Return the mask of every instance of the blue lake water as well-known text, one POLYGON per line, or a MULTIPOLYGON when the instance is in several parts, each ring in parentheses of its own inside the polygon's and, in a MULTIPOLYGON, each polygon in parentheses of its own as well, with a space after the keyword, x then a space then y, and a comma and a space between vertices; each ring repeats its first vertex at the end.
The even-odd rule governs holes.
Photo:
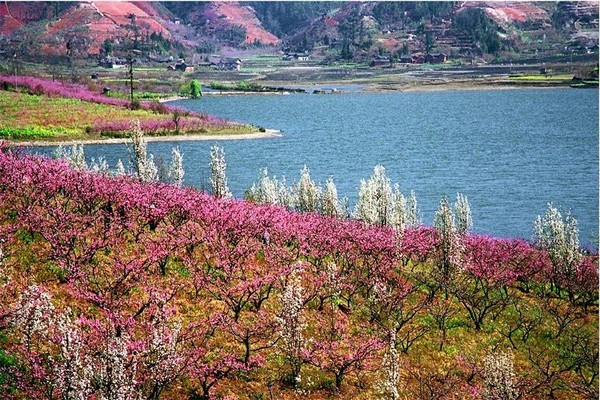
MULTIPOLYGON (((544 213, 549 202, 578 219, 581 243, 598 245, 598 91, 566 89, 525 89, 392 93, 348 93, 336 95, 314 95, 206 96, 197 100, 181 100, 172 104, 234 120, 284 131, 282 138, 229 141, 219 141, 227 160, 229 185, 235 197, 241 198, 257 177, 261 168, 267 167, 270 175, 285 176, 289 185, 296 181, 303 166, 307 164, 314 180, 324 183, 329 175, 334 178, 340 197, 348 197, 351 207, 355 204, 360 180, 370 177, 376 164, 383 165, 392 182, 398 182, 403 194, 415 189, 423 222, 430 225, 442 195, 454 201, 457 191, 467 195, 473 212, 474 231, 502 237, 531 238, 535 216, 544 213)), ((209 155, 213 141, 177 142, 184 155, 185 184, 205 188, 209 180, 209 155)), ((104 155, 112 166, 118 158, 127 159, 125 145, 96 145, 85 147, 88 158, 104 155)), ((168 158, 173 143, 150 143, 149 151, 168 158)))

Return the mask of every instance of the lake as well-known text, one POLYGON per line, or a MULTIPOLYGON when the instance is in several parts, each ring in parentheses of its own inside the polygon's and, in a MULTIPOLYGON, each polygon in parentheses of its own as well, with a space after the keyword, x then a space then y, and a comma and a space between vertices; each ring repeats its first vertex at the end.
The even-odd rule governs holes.
MULTIPOLYGON (((229 185, 235 197, 240 198, 258 176, 261 168, 267 167, 270 175, 285 176, 288 185, 296 181, 303 166, 308 166, 315 181, 324 183, 329 175, 334 178, 340 197, 348 197, 351 207, 355 204, 360 180, 370 177, 376 164, 383 165, 392 182, 398 182, 403 193, 416 192, 423 223, 431 225, 440 199, 445 195, 453 202, 458 191, 468 196, 473 215, 473 231, 503 237, 531 238, 535 216, 544 213, 550 201, 563 212, 570 211, 579 223, 581 243, 598 245, 598 91, 567 89, 520 89, 516 90, 490 90, 377 93, 348 93, 328 95, 264 95, 208 96, 195 100, 180 100, 171 104, 233 120, 284 131, 281 138, 217 142, 224 148, 227 163, 229 185)), ((211 141, 177 143, 184 156, 185 184, 200 187, 208 186, 211 141)), ((124 145, 96 145, 86 147, 87 157, 104 155, 112 166, 118 158, 128 158, 124 145)), ((168 158, 173 143, 149 143, 149 151, 168 158)))

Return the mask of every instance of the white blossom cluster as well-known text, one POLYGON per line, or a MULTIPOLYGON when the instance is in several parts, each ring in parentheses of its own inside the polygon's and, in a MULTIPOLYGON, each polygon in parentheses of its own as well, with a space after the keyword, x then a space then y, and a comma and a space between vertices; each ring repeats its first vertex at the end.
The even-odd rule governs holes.
POLYGON ((459 266, 462 258, 461 238, 456 228, 454 214, 449 204, 448 200, 445 196, 440 202, 434 221, 434 226, 438 234, 445 260, 447 264, 445 268, 453 266, 459 266))
POLYGON ((396 329, 391 329, 389 333, 389 342, 382 361, 382 378, 378 385, 380 392, 384 395, 386 399, 397 400, 401 397, 398 390, 398 384, 400 380, 400 368, 399 355, 396 346, 396 329))
MULTIPOLYGON (((167 167, 156 161, 154 155, 147 152, 147 143, 139 124, 139 120, 132 125, 131 132, 132 148, 129 148, 131 165, 133 166, 135 176, 142 182, 159 182, 171 183, 181 187, 185 173, 183 165, 183 157, 178 148, 174 147, 171 154, 171 163, 167 167)), ((74 144, 69 149, 59 146, 53 151, 53 158, 66 160, 73 169, 82 170, 87 170, 96 173, 111 175, 123 175, 128 174, 122 160, 118 160, 114 171, 111 171, 109 164, 102 155, 98 159, 92 158, 88 166, 86 162, 85 153, 83 145, 74 144)))
POLYGON ((126 333, 120 332, 119 334, 112 332, 107 341, 105 350, 101 356, 96 360, 95 370, 96 370, 95 384, 98 388, 99 400, 121 400, 136 399, 141 398, 135 387, 136 383, 135 377, 136 369, 135 363, 129 363, 130 355, 128 349, 130 338, 126 333))
POLYGON ((320 203, 320 211, 323 215, 334 216, 343 216, 345 213, 345 208, 340 200, 339 201, 337 190, 332 177, 329 177, 326 183, 324 192, 322 195, 320 203))
POLYGON ((293 189, 294 189, 296 204, 296 209, 301 212, 315 212, 319 207, 319 201, 322 196, 322 189, 311 179, 308 167, 305 165, 300 173, 300 177, 293 189))
POLYGON ((141 129, 139 121, 135 121, 132 125, 130 133, 132 141, 132 149, 130 149, 130 158, 136 175, 141 182, 154 182, 158 181, 159 175, 158 169, 154 161, 154 157, 152 154, 148 155, 147 150, 147 142, 141 129))
POLYGON ((50 371, 53 385, 59 394, 61 399, 70 400, 83 400, 89 398, 92 386, 91 380, 93 375, 92 365, 89 359, 83 356, 85 351, 80 327, 69 319, 70 309, 60 314, 52 304, 50 294, 40 286, 34 285, 27 287, 15 305, 12 309, 12 325, 21 336, 22 342, 30 352, 36 346, 38 351, 53 342, 58 348, 58 354, 50 358, 52 370, 50 371))
POLYGON ((57 329, 60 340, 59 346, 60 350, 60 356, 52 362, 55 376, 55 383, 61 394, 61 398, 65 400, 83 400, 88 398, 91 393, 91 382, 93 375, 93 371, 91 360, 87 357, 83 356, 84 352, 84 344, 81 336, 79 327, 75 324, 64 314, 59 314, 55 320, 57 329))
POLYGON ((564 220, 559 210, 550 203, 544 216, 537 216, 534 226, 534 241, 541 247, 547 251, 554 268, 556 268, 558 273, 567 276, 572 274, 582 256, 579 244, 577 222, 569 213, 564 220))
POLYGON ((183 165, 183 156, 180 151, 178 147, 173 147, 171 154, 171 163, 168 174, 168 178, 169 182, 174 184, 178 186, 182 185, 185 173, 183 165))
POLYGON ((514 385, 515 379, 513 360, 512 354, 503 352, 497 352, 489 351, 484 360, 484 368, 483 372, 484 382, 484 389, 482 393, 484 400, 515 400, 518 396, 518 392, 514 385))
POLYGON ((184 360, 177 346, 182 325, 178 324, 171 328, 167 328, 165 324, 160 324, 153 327, 152 336, 152 340, 149 347, 146 351, 145 364, 147 365, 147 369, 154 372, 153 376, 154 382, 160 386, 165 386, 177 377, 179 373, 184 360))
POLYGON ((68 149, 60 145, 55 149, 53 153, 53 157, 57 159, 62 159, 66 160, 73 169, 80 170, 87 170, 88 168, 87 164, 85 160, 84 147, 83 145, 74 144, 68 149))
POLYGON ((269 204, 280 205, 289 208, 293 208, 293 197, 287 187, 285 177, 283 177, 280 182, 276 176, 269 177, 267 168, 263 168, 261 172, 259 179, 253 183, 251 187, 247 192, 245 197, 250 200, 260 204, 269 204))
POLYGON ((381 225, 390 225, 402 231, 406 226, 416 226, 420 224, 420 219, 415 195, 412 191, 408 201, 400 191, 398 184, 395 184, 393 191, 390 179, 386 175, 384 166, 376 165, 373 174, 368 180, 361 180, 360 184, 358 201, 355 208, 354 214, 355 218, 370 224, 381 225))
POLYGON ((275 176, 269 177, 267 168, 261 169, 261 174, 259 178, 246 193, 246 199, 263 204, 272 204, 279 205, 302 212, 318 212, 324 215, 335 216, 343 216, 346 214, 343 202, 338 199, 337 189, 333 181, 333 178, 329 177, 324 188, 311 179, 309 168, 305 165, 301 171, 299 181, 290 187, 287 187, 285 177, 280 180, 275 176))
POLYGON ((46 336, 51 327, 55 310, 50 296, 42 287, 35 285, 31 285, 25 289, 19 298, 11 313, 12 319, 12 324, 22 336, 22 343, 30 350, 36 335, 46 336))
POLYGON ((215 145, 211 147, 211 157, 210 161, 211 175, 211 183, 212 193, 219 198, 227 198, 232 197, 232 195, 228 188, 226 172, 226 164, 223 149, 215 145))
POLYGON ((301 313, 303 306, 303 289, 301 281, 301 269, 297 268, 291 272, 287 282, 281 295, 281 310, 276 319, 279 329, 279 333, 281 340, 280 346, 284 354, 292 369, 292 374, 295 381, 299 382, 300 378, 301 354, 304 344, 303 332, 305 328, 305 323, 301 313))
POLYGON ((457 192, 457 199, 454 205, 454 211, 456 219, 456 229, 459 234, 467 234, 471 229, 473 224, 470 206, 466 195, 457 192))

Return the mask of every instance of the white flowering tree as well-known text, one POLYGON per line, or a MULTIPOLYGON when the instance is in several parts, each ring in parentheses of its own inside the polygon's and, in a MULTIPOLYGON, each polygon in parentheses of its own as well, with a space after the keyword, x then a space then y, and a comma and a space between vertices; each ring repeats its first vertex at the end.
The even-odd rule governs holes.
POLYGON ((555 287, 555 290, 559 293, 562 286, 564 286, 563 282, 568 282, 573 279, 577 271, 577 267, 581 259, 582 255, 579 243, 577 223, 576 219, 569 214, 564 218, 558 209, 549 203, 545 215, 537 217, 534 224, 534 241, 538 246, 547 251, 549 257, 553 268, 552 275, 552 283, 555 287))
POLYGON ((306 325, 302 315, 303 303, 303 289, 301 279, 301 268, 295 267, 291 272, 286 283, 280 300, 281 304, 281 309, 276 319, 279 328, 280 342, 279 346, 283 353, 290 370, 289 381, 295 387, 300 381, 300 375, 302 364, 302 351, 304 347, 304 338, 303 333, 306 325))
POLYGON ((70 310, 61 313, 57 311, 52 303, 50 294, 41 286, 33 285, 26 288, 11 311, 11 326, 20 338, 25 350, 25 354, 29 355, 30 367, 34 374, 41 374, 45 375, 44 383, 50 392, 56 393, 57 397, 64 400, 81 400, 89 398, 92 390, 93 371, 84 344, 79 323, 72 322, 69 316, 70 310), (57 354, 49 353, 51 347, 57 348, 57 354), (48 360, 49 369, 45 369, 44 360, 48 360))
POLYGON ((359 195, 354 214, 356 218, 361 220, 369 224, 383 225, 387 225, 390 221, 393 207, 392 202, 392 192, 390 180, 385 173, 385 168, 380 165, 375 166, 373 175, 367 180, 361 180, 359 190, 359 195))
POLYGON ((94 378, 99 398, 103 400, 124 400, 131 399, 133 400, 142 398, 136 388, 137 384, 135 377, 137 368, 135 363, 131 361, 132 355, 129 347, 131 340, 128 334, 124 332, 117 332, 113 330, 107 338, 104 351, 95 359, 94 367, 96 374, 94 378))
POLYGON ((447 198, 443 197, 440 202, 434 221, 434 226, 438 235, 441 256, 440 265, 441 281, 448 284, 452 271, 459 267, 462 255, 460 236, 456 230, 455 219, 447 198))
POLYGON ((280 182, 276 176, 269 177, 267 168, 263 168, 257 181, 252 184, 251 188, 246 191, 245 198, 248 200, 261 204, 269 204, 280 205, 288 208, 292 208, 294 204, 293 197, 287 187, 285 177, 283 177, 280 182))
POLYGON ((130 136, 132 140, 132 149, 129 149, 131 161, 136 175, 141 182, 154 182, 158 181, 158 169, 154 162, 154 158, 153 155, 148 156, 147 149, 147 142, 143 134, 139 121, 135 121, 132 125, 130 132, 130 136))
POLYGON ((339 201, 338 196, 337 189, 335 185, 332 177, 329 177, 326 183, 325 189, 321 198, 320 203, 320 210, 321 214, 330 216, 334 216, 338 217, 344 215, 344 210, 339 201))
POLYGON ((216 197, 223 198, 228 198, 232 196, 231 192, 229 190, 227 182, 225 157, 223 149, 218 147, 217 145, 211 146, 211 158, 210 162, 211 174, 211 184, 212 192, 216 197))
POLYGON ((301 172, 299 180, 293 188, 293 191, 296 201, 295 200, 296 209, 301 212, 314 212, 318 210, 319 202, 322 195, 322 189, 311 179, 309 168, 305 165, 301 172))
POLYGON ((101 155, 98 159, 92 158, 90 162, 90 164, 88 168, 91 172, 104 174, 108 174, 110 172, 110 168, 106 159, 102 156, 101 155))
POLYGON ((467 234, 472 227, 472 218, 470 205, 468 201, 467 196, 457 192, 457 197, 456 201, 454 205, 454 212, 456 219, 456 231, 460 234, 467 234))
POLYGON ((390 219, 388 224, 394 227, 400 231, 403 231, 406 225, 406 200, 402 193, 400 192, 399 185, 395 183, 394 189, 391 200, 391 208, 390 219))
POLYGON ((70 149, 66 149, 61 145, 56 148, 53 152, 53 158, 66 160, 73 169, 82 170, 89 169, 85 160, 85 155, 84 146, 81 144, 73 144, 70 149))
POLYGON ((182 185, 185 173, 183 165, 183 156, 177 147, 173 147, 171 154, 171 162, 168 175, 169 175, 169 181, 174 184, 178 186, 182 185))
POLYGON ((386 399, 397 400, 401 397, 398 390, 398 385, 400 378, 400 361, 398 352, 396 348, 396 329, 391 329, 389 333, 389 340, 382 362, 382 371, 381 369, 382 376, 380 384, 380 390, 386 399))
POLYGON ((515 387, 515 375, 514 371, 513 358, 512 354, 499 351, 489 351, 484 360, 483 372, 484 384, 484 389, 482 394, 483 400, 514 400, 518 398, 518 391, 515 387))
POLYGON ((386 225, 391 226, 402 232, 406 226, 416 226, 420 224, 417 207, 416 198, 413 191, 408 200, 400 191, 399 185, 395 183, 393 191, 390 179, 386 176, 384 167, 378 164, 374 169, 373 175, 367 180, 361 180, 359 190, 358 200, 355 208, 354 217, 367 223, 382 226, 386 225))
POLYGON ((406 226, 417 227, 421 224, 421 220, 420 213, 418 207, 416 195, 414 191, 415 190, 411 190, 411 194, 406 198, 405 211, 405 222, 406 226))

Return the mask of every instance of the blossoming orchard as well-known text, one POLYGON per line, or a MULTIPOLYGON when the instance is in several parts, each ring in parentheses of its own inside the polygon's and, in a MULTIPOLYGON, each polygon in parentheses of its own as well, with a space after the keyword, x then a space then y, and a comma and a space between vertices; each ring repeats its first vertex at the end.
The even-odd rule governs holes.
POLYGON ((598 398, 598 255, 578 248, 576 221, 552 207, 532 225, 535 240, 502 239, 470 233, 471 215, 467 197, 459 193, 455 204, 442 198, 433 227, 421 225, 414 193, 406 197, 386 179, 383 167, 376 167, 373 177, 360 183, 360 201, 353 213, 338 196, 331 178, 322 189, 304 168, 299 182, 291 187, 264 171, 243 201, 229 197, 223 151, 212 148, 213 195, 180 185, 184 177, 182 155, 175 149, 169 170, 160 174, 138 136, 129 169, 121 161, 115 174, 100 160, 87 167, 81 149, 63 150, 57 159, 22 154, 3 146, 0 150, 0 398, 12 399, 485 399, 585 399, 598 398))

